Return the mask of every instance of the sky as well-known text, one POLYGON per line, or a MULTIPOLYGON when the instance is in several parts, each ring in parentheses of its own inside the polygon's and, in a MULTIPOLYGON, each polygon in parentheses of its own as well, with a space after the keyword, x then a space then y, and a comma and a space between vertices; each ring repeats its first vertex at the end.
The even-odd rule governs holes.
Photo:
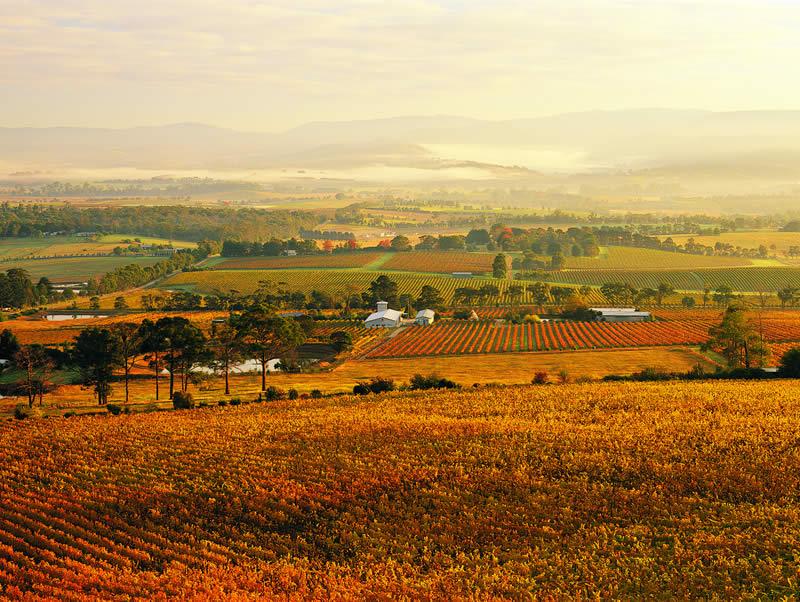
POLYGON ((309 121, 361 119, 402 115, 447 114, 490 119, 529 117, 575 111, 650 107, 725 110, 800 109, 800 78, 795 76, 800 59, 800 0, 268 0, 0 0, 0 126, 59 126, 124 127, 182 122, 200 122, 243 130, 281 131, 309 121))

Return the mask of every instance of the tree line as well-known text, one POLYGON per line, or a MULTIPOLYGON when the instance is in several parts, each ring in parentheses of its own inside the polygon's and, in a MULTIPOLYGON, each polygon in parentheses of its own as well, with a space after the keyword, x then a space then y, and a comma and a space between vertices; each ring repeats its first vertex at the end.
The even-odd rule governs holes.
MULTIPOLYGON (((136 361, 143 360, 153 372, 156 401, 162 398, 162 375, 165 370, 168 399, 173 399, 177 393, 186 396, 194 370, 200 366, 211 367, 224 378, 226 396, 230 394, 230 372, 239 362, 255 359, 260 366, 262 391, 266 391, 268 363, 278 357, 283 367, 296 367, 295 352, 313 331, 313 321, 310 317, 290 318, 278 316, 270 306, 253 304, 244 311, 231 314, 227 319, 213 322, 208 334, 184 316, 167 316, 154 321, 146 319, 140 323, 124 322, 105 327, 91 327, 81 330, 74 342, 64 350, 51 348, 36 344, 21 346, 9 329, 0 333, 0 357, 11 358, 21 375, 17 384, 26 394, 31 408, 38 397, 40 405, 45 392, 53 386, 49 379, 56 368, 76 371, 83 386, 91 388, 99 405, 107 405, 116 373, 121 372, 125 390, 125 403, 129 401, 131 372, 136 361)), ((351 343, 345 333, 335 333, 331 342, 339 351, 351 343)))
POLYGON ((29 237, 55 233, 65 234, 88 233, 135 233, 148 236, 190 241, 235 239, 250 240, 263 240, 271 237, 299 235, 301 229, 314 229, 323 219, 312 212, 243 208, 182 206, 177 205, 91 208, 79 208, 68 204, 12 204, 7 202, 0 204, 0 237, 29 237))

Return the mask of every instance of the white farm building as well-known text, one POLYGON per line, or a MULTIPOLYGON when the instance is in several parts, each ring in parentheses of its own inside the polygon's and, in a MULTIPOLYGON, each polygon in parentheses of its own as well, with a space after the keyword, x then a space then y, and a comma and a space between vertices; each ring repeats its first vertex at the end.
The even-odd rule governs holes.
POLYGON ((643 322, 651 319, 651 312, 639 311, 635 308, 589 308, 598 314, 597 321, 614 322, 643 322))
POLYGON ((422 326, 430 325, 434 322, 435 318, 435 312, 430 309, 424 309, 417 312, 415 319, 415 323, 418 325, 424 325, 422 326))
POLYGON ((395 328, 400 326, 404 312, 388 308, 388 303, 384 301, 377 301, 377 310, 368 316, 364 323, 365 327, 370 328, 395 328))

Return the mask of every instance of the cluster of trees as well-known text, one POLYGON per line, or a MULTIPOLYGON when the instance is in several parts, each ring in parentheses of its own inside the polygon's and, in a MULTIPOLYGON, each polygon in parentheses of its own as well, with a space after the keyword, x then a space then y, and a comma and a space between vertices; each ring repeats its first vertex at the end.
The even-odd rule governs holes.
POLYGON ((133 288, 163 277, 175 271, 187 268, 218 250, 218 245, 212 241, 201 241, 196 249, 180 251, 150 266, 143 266, 135 263, 122 266, 98 278, 93 278, 88 281, 86 289, 87 294, 92 295, 104 294, 133 288))
POLYGON ((293 355, 313 330, 313 320, 280 317, 267 306, 252 305, 248 309, 212 326, 209 336, 185 317, 164 317, 154 322, 148 319, 139 324, 125 322, 106 327, 92 327, 82 330, 71 347, 65 352, 45 348, 40 345, 20 346, 12 333, 6 329, 0 336, 0 356, 12 359, 23 375, 21 385, 27 391, 30 407, 38 395, 40 402, 49 385, 49 376, 56 366, 67 366, 77 371, 83 384, 93 390, 99 405, 107 404, 116 372, 123 372, 126 404, 129 399, 129 381, 134 362, 143 358, 154 372, 156 400, 161 396, 161 372, 166 369, 168 373, 168 393, 171 400, 176 392, 186 393, 194 369, 199 366, 210 366, 224 377, 226 395, 230 394, 230 372, 241 360, 256 359, 260 365, 262 391, 266 390, 266 375, 269 361, 279 357, 285 365, 293 365, 293 355))
POLYGON ((791 286, 787 286, 777 291, 776 295, 783 308, 789 306, 793 307, 800 304, 800 288, 791 286))
POLYGON ((26 269, 13 268, 0 273, 0 307, 18 309, 58 299, 58 293, 54 293, 50 281, 46 278, 41 278, 35 285, 26 269))
POLYGON ((770 355, 770 351, 765 339, 763 331, 751 320, 743 304, 732 303, 726 309, 721 323, 711 328, 709 332, 710 339, 705 345, 705 349, 714 349, 724 356, 730 368, 762 368, 766 365, 770 355))
POLYGON ((316 254, 320 252, 316 244, 313 240, 300 240, 293 238, 286 240, 276 238, 272 238, 263 243, 228 239, 224 240, 221 249, 221 256, 228 257, 269 256, 278 256, 290 250, 294 251, 299 255, 307 255, 316 254))
POLYGON ((218 208, 183 205, 88 208, 78 208, 66 203, 62 205, 46 204, 18 204, 2 203, 0 207, 0 237, 19 237, 40 236, 46 233, 78 233, 82 232, 135 233, 143 235, 182 240, 219 240, 238 238, 245 240, 262 240, 277 236, 298 235, 301 229, 312 229, 322 221, 320 216, 310 212, 243 208, 218 208))

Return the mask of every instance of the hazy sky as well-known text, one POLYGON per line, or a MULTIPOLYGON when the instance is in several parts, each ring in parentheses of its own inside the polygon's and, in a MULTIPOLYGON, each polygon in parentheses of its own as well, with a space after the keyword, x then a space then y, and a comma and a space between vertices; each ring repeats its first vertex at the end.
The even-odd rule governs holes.
POLYGON ((77 125, 119 127, 195 120, 239 129, 280 130, 311 120, 346 119, 415 114, 449 114, 498 119, 582 110, 642 107, 706 108, 715 110, 800 108, 800 0, 404 0, 138 0, 0 0, 0 126, 77 125))

